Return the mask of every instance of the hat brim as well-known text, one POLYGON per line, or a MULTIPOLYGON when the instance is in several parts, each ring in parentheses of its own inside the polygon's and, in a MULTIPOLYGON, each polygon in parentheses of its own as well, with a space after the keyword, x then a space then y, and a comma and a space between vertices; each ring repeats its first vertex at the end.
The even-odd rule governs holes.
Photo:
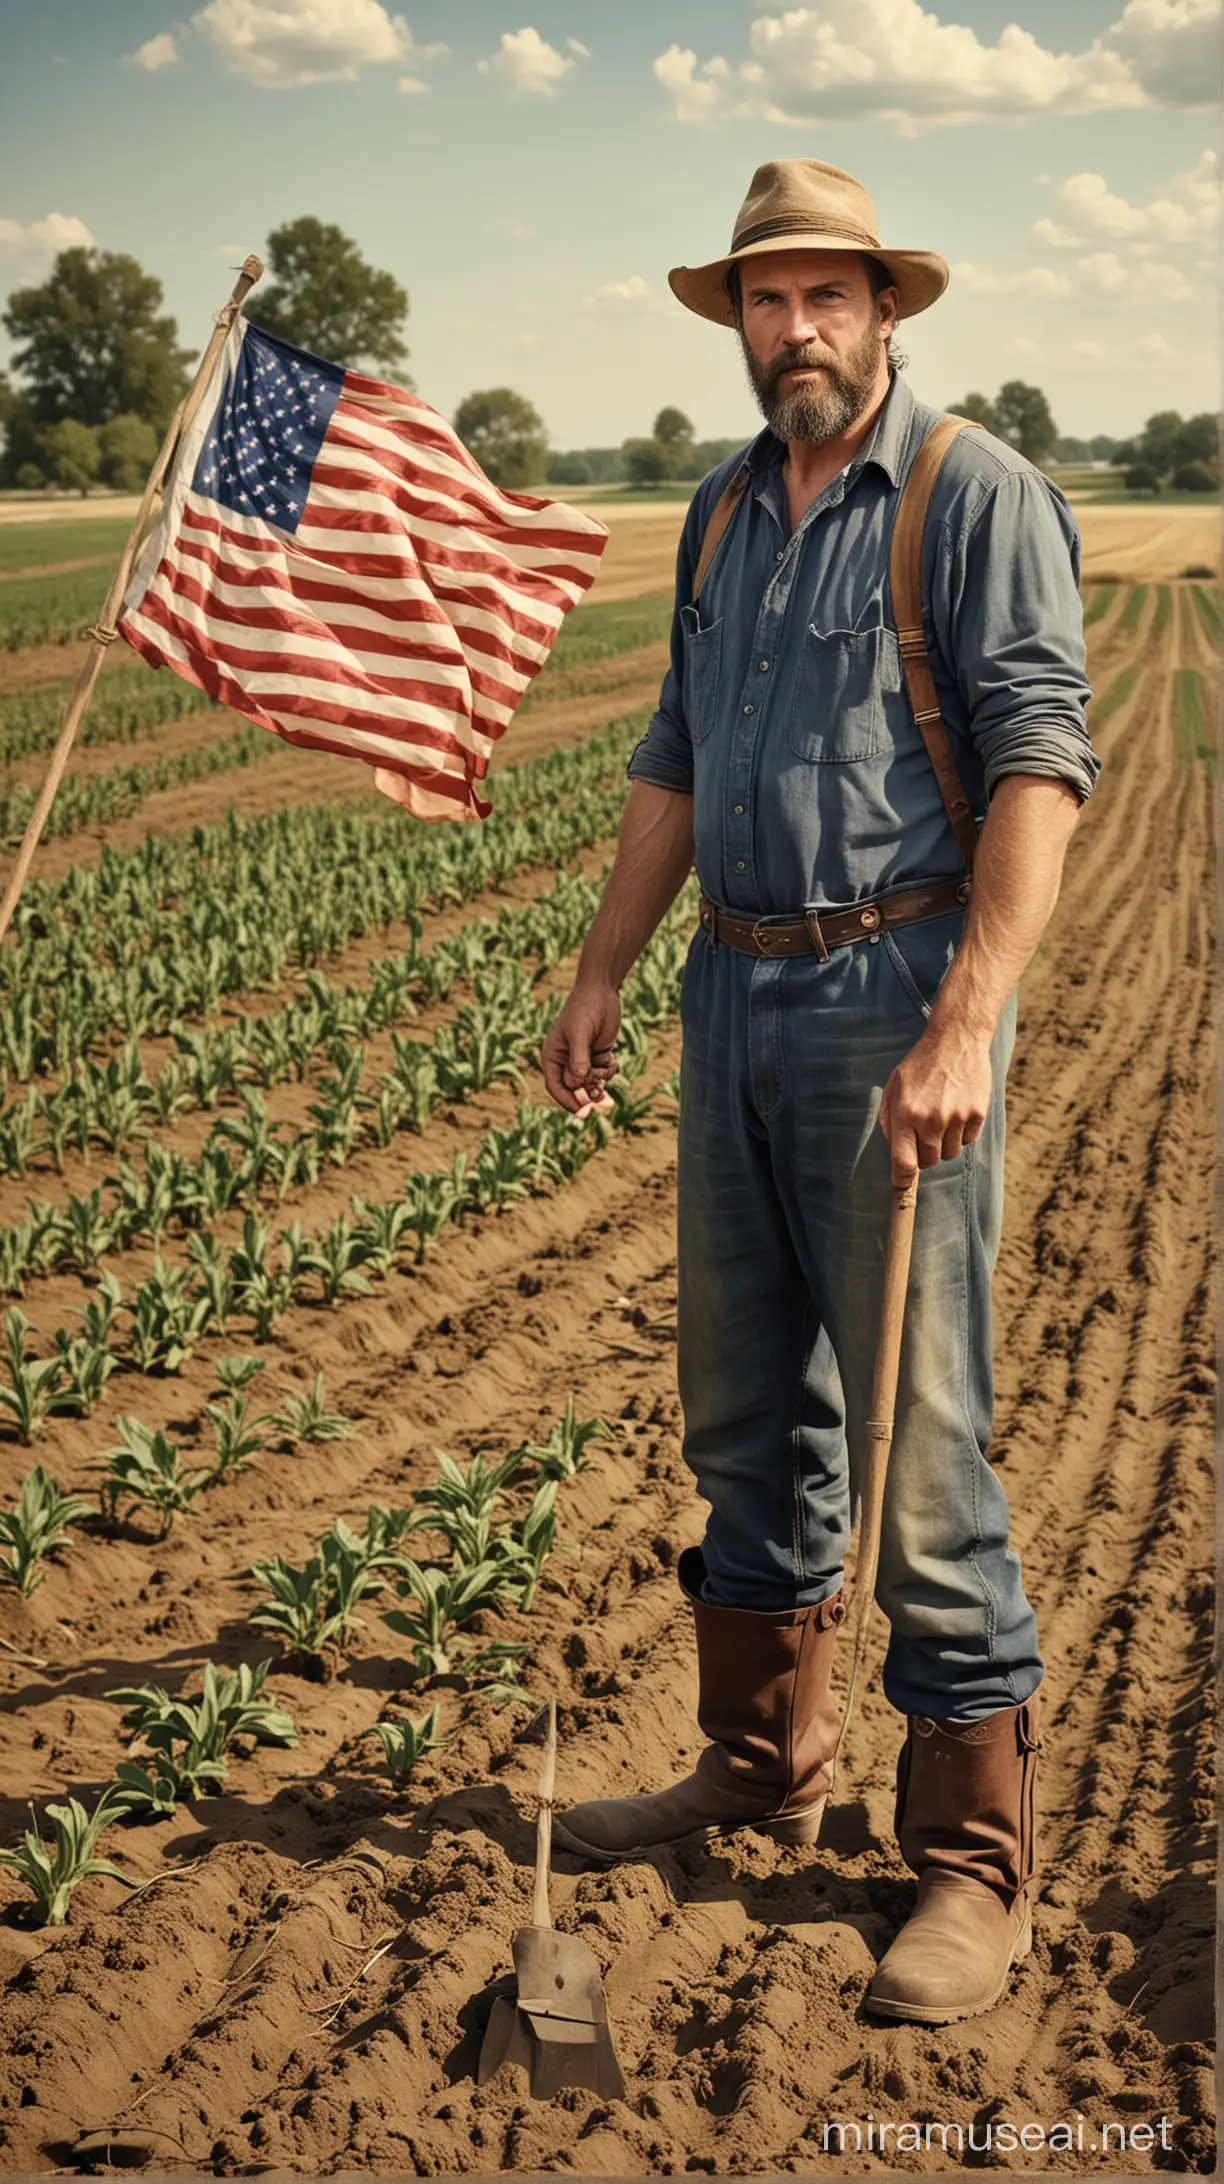
POLYGON ((724 283, 729 266, 757 255, 796 250, 842 250, 878 257, 888 268, 899 293, 897 318, 912 316, 934 303, 949 284, 948 262, 934 252, 877 248, 810 230, 769 238, 748 245, 700 268, 676 267, 668 273, 668 282, 673 293, 684 306, 717 324, 735 326, 735 317, 724 283))

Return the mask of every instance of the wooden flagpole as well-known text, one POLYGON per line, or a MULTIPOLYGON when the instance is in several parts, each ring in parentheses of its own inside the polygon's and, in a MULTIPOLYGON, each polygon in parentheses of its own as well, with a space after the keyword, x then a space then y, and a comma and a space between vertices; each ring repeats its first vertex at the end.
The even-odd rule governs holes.
POLYGON ((138 554, 146 539, 174 451, 195 417, 214 365, 248 292, 263 274, 263 261, 253 253, 246 258, 229 299, 219 313, 188 392, 173 416, 149 475, 131 533, 121 555, 96 626, 89 632, 90 642, 38 799, 30 816, 0 911, 0 942, 8 931, 79 726, 91 696, 106 648, 116 639, 115 617, 121 605, 138 554))

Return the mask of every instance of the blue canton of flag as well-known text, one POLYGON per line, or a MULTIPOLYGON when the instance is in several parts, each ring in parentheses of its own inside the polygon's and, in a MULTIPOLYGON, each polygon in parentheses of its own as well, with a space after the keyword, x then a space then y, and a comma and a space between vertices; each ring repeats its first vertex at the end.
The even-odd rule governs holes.
POLYGON ((295 534, 304 511, 314 465, 344 385, 344 370, 293 347, 255 327, 248 327, 231 377, 210 420, 192 480, 194 490, 238 514, 255 517, 295 534))

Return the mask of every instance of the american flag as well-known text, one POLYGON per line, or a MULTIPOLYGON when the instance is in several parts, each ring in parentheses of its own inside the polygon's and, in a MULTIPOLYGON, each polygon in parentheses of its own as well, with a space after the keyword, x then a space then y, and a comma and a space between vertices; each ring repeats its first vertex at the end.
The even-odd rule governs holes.
POLYGON ((237 319, 178 456, 161 515, 141 554, 117 624, 122 635, 149 663, 167 666, 230 708, 294 744, 352 755, 375 767, 374 784, 421 819, 484 819, 493 807, 478 794, 494 746, 548 655, 565 614, 592 584, 608 534, 600 523, 571 506, 496 487, 438 413, 415 395, 314 357, 237 319))

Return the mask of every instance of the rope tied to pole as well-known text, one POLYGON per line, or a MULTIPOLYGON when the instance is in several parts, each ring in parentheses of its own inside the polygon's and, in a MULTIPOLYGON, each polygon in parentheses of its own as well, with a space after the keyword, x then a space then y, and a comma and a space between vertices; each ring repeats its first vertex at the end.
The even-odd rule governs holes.
POLYGON ((116 641, 119 634, 117 628, 99 623, 87 630, 86 635, 90 640, 101 646, 105 647, 116 641))

